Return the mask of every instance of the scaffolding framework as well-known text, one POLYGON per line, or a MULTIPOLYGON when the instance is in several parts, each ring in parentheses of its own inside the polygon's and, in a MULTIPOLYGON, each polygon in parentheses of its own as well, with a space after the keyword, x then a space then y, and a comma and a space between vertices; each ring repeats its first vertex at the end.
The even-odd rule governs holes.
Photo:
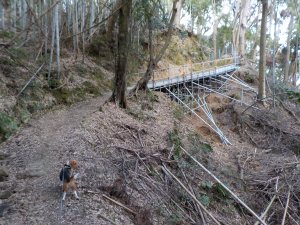
POLYGON ((229 99, 236 102, 240 103, 241 105, 252 106, 245 101, 245 96, 249 93, 253 94, 253 93, 257 94, 257 90, 256 90, 235 75, 235 71, 238 67, 239 59, 234 57, 233 64, 218 67, 210 68, 207 70, 203 70, 195 72, 191 72, 189 75, 169 77, 165 79, 155 80, 153 79, 151 83, 149 83, 148 88, 166 93, 172 100, 174 100, 184 108, 186 112, 191 113, 202 122, 210 129, 217 134, 221 141, 226 145, 231 145, 229 140, 218 126, 214 119, 213 114, 206 101, 207 96, 213 93, 229 99), (229 90, 239 90, 240 94, 239 98, 228 95, 229 90))

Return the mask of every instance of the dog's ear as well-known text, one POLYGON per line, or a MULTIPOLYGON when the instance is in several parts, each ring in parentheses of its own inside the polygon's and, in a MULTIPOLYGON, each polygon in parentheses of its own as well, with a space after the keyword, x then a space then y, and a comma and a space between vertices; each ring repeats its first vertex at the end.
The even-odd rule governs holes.
POLYGON ((70 160, 70 165, 72 169, 77 169, 78 165, 76 160, 70 160))

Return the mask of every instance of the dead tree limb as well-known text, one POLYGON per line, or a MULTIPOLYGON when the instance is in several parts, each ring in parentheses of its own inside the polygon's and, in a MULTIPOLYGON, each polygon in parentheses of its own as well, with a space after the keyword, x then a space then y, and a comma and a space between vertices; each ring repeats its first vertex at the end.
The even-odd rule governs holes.
POLYGON ((233 192, 220 180, 210 171, 205 167, 197 160, 184 149, 185 148, 180 147, 191 159, 207 173, 216 181, 227 191, 233 196, 235 200, 236 200, 242 205, 254 216, 264 225, 267 225, 246 203, 245 203, 233 192))
POLYGON ((23 92, 31 82, 36 76, 42 68, 43 67, 45 63, 43 63, 39 68, 33 75, 21 90, 18 94, 16 98, 18 98, 23 92))
MULTIPOLYGON (((273 203, 277 196, 278 195, 274 195, 270 202, 265 210, 261 215, 260 217, 263 219, 265 217, 266 217, 267 214, 273 203)), ((258 221, 256 221, 254 225, 259 225, 260 222, 258 221)))
POLYGON ((123 204, 109 197, 104 194, 102 196, 106 199, 125 209, 127 211, 135 215, 137 215, 137 213, 129 208, 123 204))
POLYGON ((283 217, 281 225, 284 225, 285 223, 285 221, 288 209, 290 198, 290 191, 291 193, 290 189, 289 189, 287 197, 287 200, 285 208, 283 217))
POLYGON ((193 199, 201 208, 215 223, 215 224, 220 225, 222 224, 206 209, 201 203, 188 189, 177 177, 166 168, 166 166, 162 166, 164 167, 161 167, 165 174, 169 175, 178 182, 178 183, 189 195, 189 196, 193 198, 193 199))

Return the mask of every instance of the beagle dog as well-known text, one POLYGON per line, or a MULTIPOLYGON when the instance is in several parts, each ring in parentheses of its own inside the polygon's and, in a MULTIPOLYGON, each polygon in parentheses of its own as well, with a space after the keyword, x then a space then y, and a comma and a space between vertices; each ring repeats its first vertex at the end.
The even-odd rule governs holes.
POLYGON ((64 202, 66 195, 66 193, 69 187, 71 188, 74 194, 76 199, 80 199, 79 198, 77 194, 77 189, 75 181, 79 175, 78 173, 74 174, 74 172, 78 167, 77 161, 75 160, 71 160, 67 163, 66 163, 60 172, 60 180, 63 181, 63 195, 62 199, 64 202))

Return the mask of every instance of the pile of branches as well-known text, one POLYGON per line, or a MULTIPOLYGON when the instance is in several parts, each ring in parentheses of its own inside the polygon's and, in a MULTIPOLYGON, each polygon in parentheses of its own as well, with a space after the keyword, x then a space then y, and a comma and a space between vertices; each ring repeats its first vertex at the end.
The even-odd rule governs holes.
POLYGON ((263 213, 263 217, 268 224, 297 224, 300 220, 300 162, 298 158, 291 154, 279 155, 275 153, 271 153, 269 149, 262 152, 255 152, 252 154, 248 154, 240 157, 240 164, 243 165, 244 177, 243 179, 252 199, 256 199, 252 203, 252 208, 260 209, 263 213))
POLYGON ((136 225, 149 224, 174 224, 178 225, 193 224, 201 224, 205 225, 212 224, 236 224, 246 221, 250 224, 258 220, 263 221, 260 217, 251 210, 243 201, 209 170, 197 159, 186 150, 175 143, 170 149, 161 149, 155 152, 152 148, 148 149, 144 139, 147 131, 128 126, 123 126, 123 130, 118 132, 119 138, 127 140, 130 145, 116 146, 115 150, 119 152, 118 156, 113 160, 116 168, 119 168, 119 177, 112 186, 104 186, 98 187, 103 191, 107 192, 110 196, 104 195, 105 198, 124 208, 132 216, 132 220, 136 225), (199 184, 207 176, 213 179, 214 183, 222 187, 222 191, 231 198, 235 200, 237 207, 249 212, 246 217, 240 218, 236 221, 229 217, 225 216, 220 213, 220 209, 223 205, 216 202, 210 207, 204 206, 199 199, 199 193, 200 189, 199 184))
POLYGON ((285 153, 291 151, 296 154, 300 154, 300 121, 294 112, 289 109, 282 103, 282 107, 278 107, 274 113, 273 109, 268 110, 264 109, 249 109, 240 113, 239 110, 234 110, 238 115, 239 120, 237 126, 238 126, 240 135, 245 139, 249 140, 252 144, 259 148, 266 149, 271 149, 275 152, 280 153, 285 153))
POLYGON ((258 150, 253 153, 245 153, 239 157, 239 164, 243 171, 243 179, 249 192, 251 193, 252 202, 252 207, 259 209, 264 213, 263 217, 268 224, 299 224, 300 218, 300 163, 299 159, 300 149, 300 127, 298 115, 292 111, 292 107, 286 107, 285 103, 281 102, 281 105, 274 109, 267 110, 266 108, 260 109, 249 108, 243 111, 237 108, 233 111, 238 114, 237 126, 241 136, 255 146, 258 150))

